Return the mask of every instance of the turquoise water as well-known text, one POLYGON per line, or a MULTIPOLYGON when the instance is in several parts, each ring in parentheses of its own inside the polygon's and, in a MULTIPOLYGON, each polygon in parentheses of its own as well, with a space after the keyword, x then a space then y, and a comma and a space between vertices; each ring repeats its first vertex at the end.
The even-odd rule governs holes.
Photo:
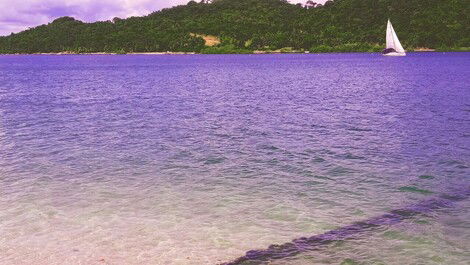
MULTIPOLYGON (((436 196, 468 190, 469 165, 470 57, 468 53, 411 54, 404 58, 386 58, 375 54, 195 56, 0 56, 0 264, 215 264, 231 261, 254 249, 265 249, 272 244, 282 244, 300 237, 320 234, 436 196)), ((274 264, 466 264, 469 259, 469 202, 467 198, 450 207, 436 210, 344 240, 282 259, 267 261, 274 264)))

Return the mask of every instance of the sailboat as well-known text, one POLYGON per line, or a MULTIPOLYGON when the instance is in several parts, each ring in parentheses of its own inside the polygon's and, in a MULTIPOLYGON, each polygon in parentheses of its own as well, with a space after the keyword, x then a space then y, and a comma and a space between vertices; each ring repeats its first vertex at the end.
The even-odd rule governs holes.
POLYGON ((390 21, 391 20, 388 20, 386 34, 386 49, 383 50, 383 55, 386 56, 406 56, 406 55, 405 51, 398 38, 390 21))

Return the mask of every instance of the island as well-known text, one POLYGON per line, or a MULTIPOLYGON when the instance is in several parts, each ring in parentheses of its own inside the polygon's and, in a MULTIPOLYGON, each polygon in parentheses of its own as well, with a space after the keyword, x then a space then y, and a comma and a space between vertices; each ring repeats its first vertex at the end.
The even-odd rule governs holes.
POLYGON ((378 52, 384 48, 386 22, 389 18, 399 30, 400 40, 408 51, 470 51, 469 6, 463 1, 456 0, 436 1, 431 4, 426 0, 397 1, 393 0, 342 0, 328 1, 323 5, 308 0, 305 4, 292 4, 285 0, 203 0, 199 2, 190 1, 186 4, 157 11, 142 17, 119 18, 91 23, 86 23, 71 17, 61 17, 46 25, 41 25, 21 32, 0 37, 0 54, 7 54, 148 54, 172 54, 201 53, 205 54, 256 53, 310 53, 333 52, 378 52))

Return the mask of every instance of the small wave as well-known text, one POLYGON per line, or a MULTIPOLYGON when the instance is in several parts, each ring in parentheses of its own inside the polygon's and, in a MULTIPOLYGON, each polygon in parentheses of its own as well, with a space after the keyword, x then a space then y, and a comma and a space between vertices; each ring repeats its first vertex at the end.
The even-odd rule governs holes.
POLYGON ((204 161, 204 165, 210 165, 222 163, 227 159, 224 157, 210 157, 212 158, 208 158, 204 161))
POLYGON ((374 130, 366 128, 351 127, 353 128, 348 128, 347 130, 352 131, 365 132, 369 132, 374 130))
POLYGON ((435 177, 431 175, 420 175, 419 178, 422 179, 434 179, 435 177))
POLYGON ((433 192, 425 189, 421 189, 417 187, 413 186, 404 186, 399 188, 399 191, 404 192, 408 192, 424 194, 431 194, 435 192, 433 192))

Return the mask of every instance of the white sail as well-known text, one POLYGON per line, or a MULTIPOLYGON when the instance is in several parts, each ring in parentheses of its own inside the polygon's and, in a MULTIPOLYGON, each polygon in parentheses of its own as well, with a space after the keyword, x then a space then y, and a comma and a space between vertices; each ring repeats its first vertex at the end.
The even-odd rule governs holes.
POLYGON ((405 51, 398 38, 390 21, 389 19, 387 24, 386 39, 386 48, 389 49, 394 49, 396 52, 401 53, 405 53, 405 51))

